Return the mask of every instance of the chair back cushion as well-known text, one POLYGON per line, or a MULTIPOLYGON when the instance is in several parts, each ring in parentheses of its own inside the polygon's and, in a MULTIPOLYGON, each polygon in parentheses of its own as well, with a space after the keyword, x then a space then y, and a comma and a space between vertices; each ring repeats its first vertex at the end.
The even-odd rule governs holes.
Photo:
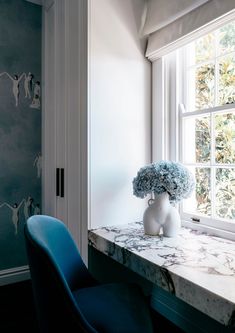
POLYGON ((87 287, 94 284, 93 280, 81 258, 77 247, 64 223, 55 218, 43 215, 35 215, 28 219, 25 226, 25 232, 26 246, 37 312, 39 317, 39 322, 42 332, 53 332, 64 327, 69 332, 74 332, 78 330, 82 332, 96 332, 86 321, 74 299, 72 291, 83 287, 87 287))

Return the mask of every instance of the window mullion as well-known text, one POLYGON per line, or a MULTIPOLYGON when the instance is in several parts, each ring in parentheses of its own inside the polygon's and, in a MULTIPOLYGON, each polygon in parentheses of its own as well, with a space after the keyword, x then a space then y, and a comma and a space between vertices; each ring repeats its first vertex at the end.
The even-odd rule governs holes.
POLYGON ((170 108, 168 113, 169 115, 169 158, 172 160, 177 161, 179 156, 178 153, 178 125, 179 127, 178 120, 178 107, 179 103, 178 98, 179 90, 177 82, 177 68, 178 56, 178 52, 174 52, 170 60, 170 68, 171 76, 170 81, 169 108, 170 108))
MULTIPOLYGON (((178 78, 178 82, 177 82, 180 88, 178 90, 178 99, 179 103, 177 111, 178 111, 178 158, 181 163, 182 163, 183 159, 183 142, 184 138, 183 127, 183 117, 182 117, 185 109, 188 105, 188 84, 187 63, 187 52, 185 47, 181 48, 178 52, 177 70, 178 78)), ((182 201, 179 205, 179 210, 181 217, 183 213, 183 203, 182 201)))
POLYGON ((178 80, 178 86, 181 88, 178 88, 178 99, 180 102, 178 106, 177 113, 178 111, 178 157, 179 161, 183 162, 183 138, 184 140, 183 131, 183 116, 185 109, 185 108, 188 104, 188 98, 187 65, 187 61, 186 50, 185 48, 181 48, 178 52, 177 70, 178 80))
MULTIPOLYGON (((211 187, 211 217, 214 218, 216 214, 215 213, 216 185, 216 168, 214 167, 215 163, 215 150, 216 145, 215 140, 216 140, 215 135, 215 125, 214 123, 215 119, 214 114, 210 113, 211 134, 211 160, 210 158, 211 166, 211 177, 210 181, 211 187)), ((219 87, 219 82, 218 84, 219 76, 219 70, 218 59, 217 59, 219 51, 218 50, 218 35, 219 31, 217 29, 215 32, 215 42, 214 40, 215 46, 215 76, 214 81, 215 79, 214 107, 215 107, 220 104, 219 103, 219 97, 218 99, 219 93, 218 91, 219 87)))
POLYGON ((215 31, 215 79, 214 77, 215 82, 215 86, 214 103, 214 107, 220 104, 219 103, 218 97, 219 95, 218 91, 219 83, 218 85, 219 75, 219 68, 218 61, 217 56, 218 58, 218 31, 219 30, 215 31))
POLYGON ((212 113, 210 116, 211 135, 211 157, 210 161, 211 167, 211 177, 210 181, 211 187, 211 217, 213 218, 215 215, 215 170, 216 170, 214 166, 215 162, 215 133, 214 120, 214 116, 212 113))
POLYGON ((152 162, 156 162, 166 158, 166 128, 165 105, 165 74, 166 68, 164 58, 156 60, 153 64, 152 69, 152 84, 153 82, 152 89, 153 90, 152 97, 152 158, 152 162))

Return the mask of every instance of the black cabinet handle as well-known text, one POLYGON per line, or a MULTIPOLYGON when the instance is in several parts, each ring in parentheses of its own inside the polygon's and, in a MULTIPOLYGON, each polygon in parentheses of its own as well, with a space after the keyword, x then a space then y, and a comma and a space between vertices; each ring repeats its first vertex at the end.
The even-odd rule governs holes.
POLYGON ((61 184, 60 192, 60 196, 63 197, 64 197, 64 168, 61 168, 60 173, 60 177, 61 181, 60 186, 61 184))
POLYGON ((60 168, 56 168, 56 196, 60 196, 60 168))
POLYGON ((56 196, 59 196, 63 198, 64 196, 64 168, 56 168, 56 196))

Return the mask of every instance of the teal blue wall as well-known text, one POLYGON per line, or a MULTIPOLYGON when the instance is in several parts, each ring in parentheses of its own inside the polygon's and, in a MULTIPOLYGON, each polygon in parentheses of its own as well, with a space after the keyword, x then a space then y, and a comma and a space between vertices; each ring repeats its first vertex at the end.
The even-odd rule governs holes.
POLYGON ((23 228, 27 215, 31 215, 35 212, 39 213, 41 206, 41 182, 40 171, 37 175, 37 157, 41 152, 41 125, 40 90, 36 84, 37 81, 41 82, 41 7, 22 0, 0 0, 0 124, 0 270, 18 267, 27 264, 23 233, 23 228), (19 83, 18 107, 16 104, 16 99, 13 90, 13 82, 6 73, 12 77, 16 74, 19 78, 24 72, 27 76, 29 72, 33 74, 32 82, 27 85, 24 75, 19 83), (14 219, 12 207, 15 203, 23 202, 19 210, 19 218, 14 219), (25 95, 25 85, 28 86, 31 97, 25 95), (30 205, 25 206, 26 202, 29 197, 33 198, 30 205))

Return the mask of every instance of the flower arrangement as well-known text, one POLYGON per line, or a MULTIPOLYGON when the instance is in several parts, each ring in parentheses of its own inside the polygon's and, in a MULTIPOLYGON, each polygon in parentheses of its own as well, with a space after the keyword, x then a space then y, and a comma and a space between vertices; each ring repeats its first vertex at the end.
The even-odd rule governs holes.
POLYGON ((149 194, 160 194, 164 192, 168 192, 170 202, 178 202, 190 196, 194 188, 195 184, 194 178, 192 174, 186 167, 179 163, 170 161, 159 161, 161 162, 151 164, 141 168, 138 172, 136 177, 133 180, 133 194, 138 197, 143 198, 149 194))

